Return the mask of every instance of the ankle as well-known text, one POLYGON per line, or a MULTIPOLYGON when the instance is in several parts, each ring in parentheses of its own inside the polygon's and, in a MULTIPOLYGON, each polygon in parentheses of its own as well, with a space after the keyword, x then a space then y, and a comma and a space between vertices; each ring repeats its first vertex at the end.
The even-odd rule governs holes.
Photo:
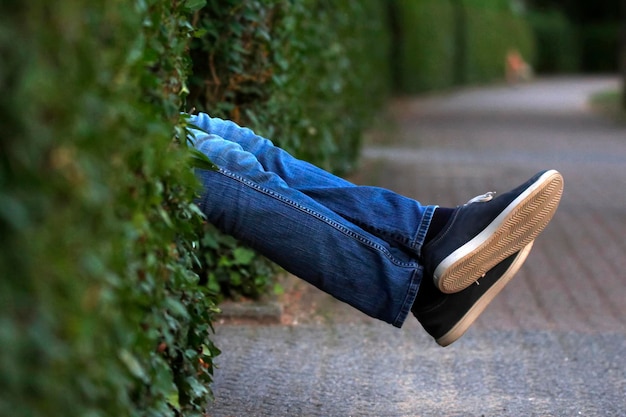
POLYGON ((445 226, 447 224, 455 209, 453 208, 437 207, 434 211, 429 227, 426 234, 424 245, 431 241, 435 237, 439 234, 439 233, 445 226))

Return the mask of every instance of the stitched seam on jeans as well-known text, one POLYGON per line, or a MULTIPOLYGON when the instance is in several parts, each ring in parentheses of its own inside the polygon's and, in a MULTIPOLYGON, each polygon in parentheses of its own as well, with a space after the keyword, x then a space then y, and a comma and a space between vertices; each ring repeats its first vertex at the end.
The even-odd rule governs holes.
POLYGON ((429 227, 433 217, 434 211, 438 206, 427 206, 424 216, 417 231, 415 238, 411 244, 417 253, 418 257, 422 257, 422 250, 424 246, 424 241, 429 227), (429 207, 433 207, 430 212, 430 217, 426 220, 426 216, 429 212, 429 207), (427 220, 428 222, 425 226, 424 223, 427 220))
POLYGON ((413 268, 417 267, 417 263, 405 262, 398 261, 385 247, 374 242, 344 227, 340 224, 305 207, 270 190, 264 188, 255 183, 225 169, 220 168, 218 172, 223 174, 236 180, 262 193, 300 210, 321 221, 332 226, 337 230, 346 235, 382 252, 390 261, 399 266, 413 268))
POLYGON ((415 301, 417 294, 419 290, 419 286, 424 278, 423 273, 423 267, 418 266, 415 270, 411 277, 409 288, 406 295, 399 312, 396 316, 392 324, 397 327, 401 327, 410 312, 413 305, 415 301), (420 276, 420 284, 416 284, 416 277, 418 273, 420 276))

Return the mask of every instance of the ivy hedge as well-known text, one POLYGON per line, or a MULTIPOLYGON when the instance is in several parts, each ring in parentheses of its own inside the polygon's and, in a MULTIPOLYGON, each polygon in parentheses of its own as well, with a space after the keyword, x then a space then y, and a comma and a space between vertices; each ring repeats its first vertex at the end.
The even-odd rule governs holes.
POLYGON ((457 19, 457 11, 452 2, 437 0, 395 0, 395 4, 390 9, 396 25, 397 59, 396 65, 400 68, 396 71, 399 77, 394 87, 402 93, 443 89, 455 84, 457 57, 457 38, 459 31, 457 19))
POLYGON ((219 2, 210 2, 196 17, 195 25, 206 35, 195 40, 191 51, 194 64, 189 105, 219 117, 229 118, 273 139, 279 145, 300 157, 335 172, 347 172, 353 169, 360 146, 363 128, 367 126, 387 97, 389 88, 389 38, 385 0, 303 0, 299 1, 275 0, 253 1, 224 0, 219 2))
POLYGON ((537 51, 534 64, 537 72, 549 74, 562 73, 572 73, 581 70, 581 56, 580 37, 579 32, 575 26, 567 17, 564 13, 554 10, 547 10, 545 11, 534 11, 530 13, 528 19, 533 31, 537 51))
POLYGON ((533 62, 535 54, 535 43, 532 31, 525 16, 511 8, 511 2, 503 0, 394 0, 391 5, 392 20, 398 21, 395 33, 399 68, 394 71, 401 78, 396 84, 396 89, 403 94, 434 90, 460 85, 491 82, 504 79, 504 63, 507 52, 511 49, 517 49, 528 60, 533 62))
POLYGON ((187 118, 179 112, 196 108, 241 122, 270 137, 299 156, 337 172, 348 172, 355 162, 362 131, 386 96, 388 82, 383 3, 376 1, 261 1, 147 0, 127 2, 119 0, 71 0, 22 2, 9 0, 0 5, 0 71, 2 126, 0 141, 0 327, 0 414, 20 416, 132 416, 201 415, 210 395, 212 360, 219 352, 210 339, 211 324, 217 311, 218 294, 255 296, 266 290, 273 272, 247 249, 210 229, 192 202, 199 189, 191 168, 194 160, 185 144, 187 118), (220 284, 219 275, 226 276, 227 285, 220 284))
POLYGON ((198 276, 192 271, 202 219, 192 202, 197 186, 185 144, 185 120, 179 116, 189 64, 186 50, 194 31, 189 20, 201 1, 42 0, 21 1, 7 0, 0 5, 0 112, 2 116, 0 146, 0 415, 18 416, 147 416, 202 415, 210 389, 213 357, 219 352, 208 337, 215 310, 214 295, 198 283, 198 276))
MULTIPOLYGON (((580 29, 581 67, 584 71, 592 73, 612 73, 620 68, 619 59, 620 41, 622 26, 617 15, 610 21, 584 24, 580 29)), ((626 9, 626 5, 622 5, 623 9, 626 9)), ((622 14, 626 13, 624 10, 622 14)))

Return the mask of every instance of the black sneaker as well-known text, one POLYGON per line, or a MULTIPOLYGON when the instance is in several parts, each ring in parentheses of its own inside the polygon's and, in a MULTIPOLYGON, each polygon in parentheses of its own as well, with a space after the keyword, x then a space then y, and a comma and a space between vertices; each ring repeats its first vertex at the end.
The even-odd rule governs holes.
POLYGON ((447 346, 461 337, 495 297, 513 277, 523 264, 530 252, 533 241, 519 252, 510 256, 498 264, 475 284, 460 292, 453 294, 444 294, 437 290, 429 279, 425 279, 420 286, 412 311, 415 316, 424 328, 436 341, 440 346, 447 346))
POLYGON ((445 293, 455 293, 466 288, 503 260, 520 251, 537 237, 553 217, 559 203, 563 188, 563 177, 555 169, 538 173, 527 182, 508 192, 493 199, 494 193, 488 193, 471 200, 467 204, 457 207, 443 230, 424 246, 422 253, 426 276, 432 276, 435 286, 445 293))

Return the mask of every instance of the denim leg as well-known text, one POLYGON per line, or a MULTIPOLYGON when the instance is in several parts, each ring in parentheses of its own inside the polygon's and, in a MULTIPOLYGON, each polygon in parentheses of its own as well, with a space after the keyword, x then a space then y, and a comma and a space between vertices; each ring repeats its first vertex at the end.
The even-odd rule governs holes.
POLYGON ((218 171, 198 170, 198 176, 203 185, 203 192, 198 204, 209 220, 224 232, 241 240, 290 272, 370 316, 400 327, 406 318, 414 301, 421 279, 423 269, 410 255, 352 223, 305 194, 290 187, 278 174, 265 170, 254 155, 244 150, 240 145, 213 135, 204 135, 195 145, 219 167, 218 171))
MULTIPOLYGON (((246 151, 254 155, 265 170, 277 174, 288 186, 305 194, 349 221, 360 226, 371 233, 385 240, 395 242, 419 257, 424 239, 436 205, 424 206, 414 200, 382 188, 366 186, 357 186, 309 163, 296 159, 285 151, 277 147, 269 140, 257 135, 249 129, 243 128, 232 122, 210 117, 206 114, 201 113, 192 117, 191 122, 203 130, 239 144, 246 151)), ((201 140, 205 133, 196 131, 197 139, 201 140)))

